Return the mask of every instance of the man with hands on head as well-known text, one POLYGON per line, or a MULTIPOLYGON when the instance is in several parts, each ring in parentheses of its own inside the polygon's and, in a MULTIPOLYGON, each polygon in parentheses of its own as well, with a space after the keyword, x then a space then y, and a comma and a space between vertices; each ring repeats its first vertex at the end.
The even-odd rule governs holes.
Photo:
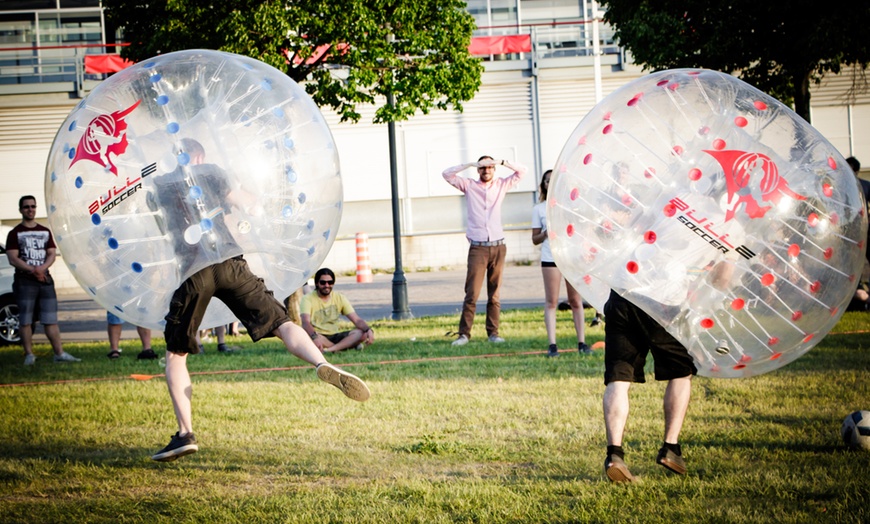
POLYGON ((444 170, 442 175, 447 182, 465 194, 467 217, 466 236, 470 244, 469 248, 463 307, 460 319, 458 337, 451 345, 465 345, 470 340, 477 300, 485 278, 487 286, 486 332, 491 343, 505 342, 499 335, 500 302, 499 293, 506 252, 501 215, 501 207, 507 191, 518 184, 527 171, 524 166, 484 155, 475 162, 457 165, 444 170), (496 166, 504 166, 514 171, 509 177, 495 178, 496 166), (472 167, 477 168, 478 180, 459 176, 461 172, 472 167))

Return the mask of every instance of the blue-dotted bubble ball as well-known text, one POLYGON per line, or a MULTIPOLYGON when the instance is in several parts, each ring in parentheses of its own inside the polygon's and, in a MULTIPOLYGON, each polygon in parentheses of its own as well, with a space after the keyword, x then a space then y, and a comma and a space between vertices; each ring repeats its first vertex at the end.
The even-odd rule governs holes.
MULTIPOLYGON (((262 278, 279 301, 294 292, 318 269, 334 241, 342 211, 342 189, 338 155, 331 133, 316 105, 298 84, 276 69, 255 59, 218 51, 190 50, 161 55, 138 63, 106 79, 72 110, 55 137, 47 163, 45 185, 49 221, 64 261, 83 289, 104 308, 136 325, 162 330, 172 295, 188 277, 208 266, 243 254, 253 272, 262 278)), ((210 327, 233 321, 233 315, 220 300, 212 300, 201 326, 210 327)))

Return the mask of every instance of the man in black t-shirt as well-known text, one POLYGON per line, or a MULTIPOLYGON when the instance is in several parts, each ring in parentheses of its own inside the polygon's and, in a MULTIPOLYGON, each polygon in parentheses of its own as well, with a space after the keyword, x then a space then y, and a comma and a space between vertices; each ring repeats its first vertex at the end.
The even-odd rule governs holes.
POLYGON ((23 221, 10 231, 7 237, 6 246, 8 260, 15 269, 13 290, 19 310, 19 322, 22 345, 25 352, 24 366, 34 365, 36 358, 32 350, 33 325, 37 309, 46 335, 52 345, 55 362, 76 362, 81 361, 63 350, 57 317, 58 304, 54 283, 48 269, 56 259, 56 246, 50 230, 35 221, 37 206, 35 196, 25 195, 19 199, 19 209, 23 221))

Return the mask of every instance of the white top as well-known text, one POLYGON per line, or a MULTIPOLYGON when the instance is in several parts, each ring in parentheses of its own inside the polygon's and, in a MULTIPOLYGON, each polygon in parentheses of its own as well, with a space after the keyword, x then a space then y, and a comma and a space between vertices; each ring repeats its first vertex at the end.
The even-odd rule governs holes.
MULTIPOLYGON (((533 207, 532 218, 532 228, 540 228, 542 232, 547 232, 546 202, 540 202, 533 207)), ((547 236, 541 244, 541 262, 555 262, 553 258, 548 237, 547 236)))

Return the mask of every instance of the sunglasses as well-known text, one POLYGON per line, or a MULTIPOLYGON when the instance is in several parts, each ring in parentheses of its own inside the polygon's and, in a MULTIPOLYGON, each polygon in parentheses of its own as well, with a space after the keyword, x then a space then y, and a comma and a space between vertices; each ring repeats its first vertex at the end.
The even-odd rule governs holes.
POLYGON ((332 285, 334 284, 334 280, 319 280, 318 283, 320 285, 332 285))

